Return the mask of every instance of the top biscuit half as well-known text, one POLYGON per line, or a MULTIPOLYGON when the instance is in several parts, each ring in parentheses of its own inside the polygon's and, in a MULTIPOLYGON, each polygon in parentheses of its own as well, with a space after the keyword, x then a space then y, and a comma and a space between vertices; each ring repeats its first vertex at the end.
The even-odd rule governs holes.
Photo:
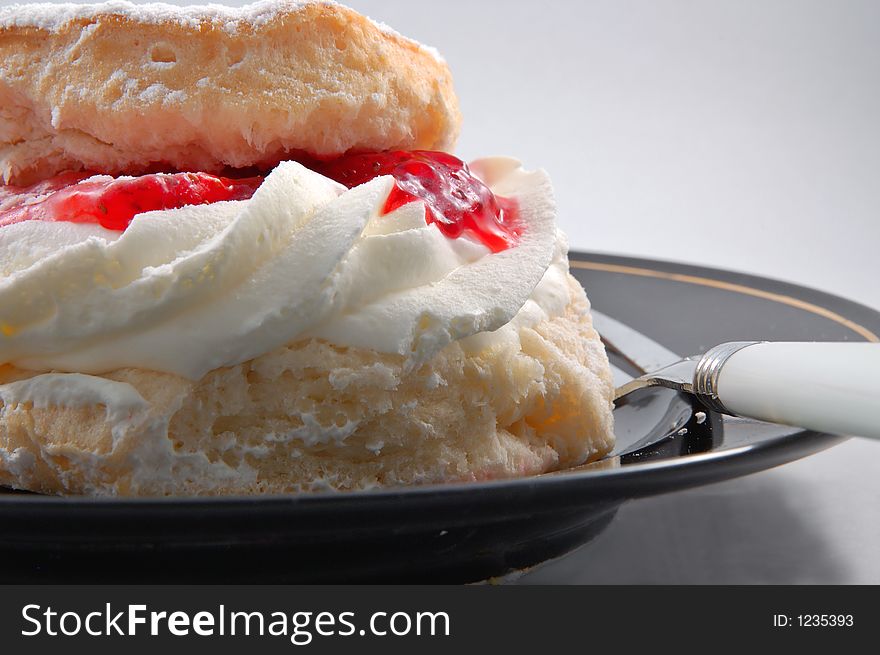
POLYGON ((231 168, 268 168, 285 158, 330 158, 347 152, 398 149, 451 150, 459 132, 460 115, 448 65, 433 50, 408 39, 344 6, 324 1, 267 0, 246 7, 146 5, 116 2, 93 5, 51 4, 20 5, 0 9, 0 176, 5 184, 29 184, 68 170, 90 170, 111 174, 134 174, 159 170, 216 172, 231 168))

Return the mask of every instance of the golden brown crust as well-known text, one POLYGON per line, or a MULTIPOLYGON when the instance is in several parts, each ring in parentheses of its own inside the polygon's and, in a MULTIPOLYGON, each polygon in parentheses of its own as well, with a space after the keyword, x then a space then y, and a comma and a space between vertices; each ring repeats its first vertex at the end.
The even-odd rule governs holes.
POLYGON ((448 66, 431 51, 380 26, 344 6, 319 2, 296 4, 280 0, 254 24, 243 21, 234 24, 195 14, 184 20, 162 16, 145 20, 136 13, 99 11, 50 26, 7 18, 0 23, 0 173, 7 183, 23 184, 68 169, 93 169, 108 173, 135 172, 157 168, 215 171, 226 167, 269 166, 293 152, 329 157, 349 150, 414 149, 451 149, 458 134, 460 116, 448 66))
POLYGON ((130 386, 144 401, 121 408, 98 402, 79 407, 42 405, 14 399, 8 383, 32 375, 9 367, 0 368, 0 484, 48 493, 115 495, 167 495, 292 492, 516 477, 560 469, 599 459, 612 448, 612 380, 604 350, 590 320, 588 302, 578 282, 569 277, 571 300, 565 314, 519 331, 518 340, 504 340, 477 352, 468 352, 467 344, 453 343, 418 370, 408 370, 401 357, 359 349, 334 347, 317 339, 296 343, 236 366, 218 369, 195 383, 173 375, 126 368, 100 378, 130 386))

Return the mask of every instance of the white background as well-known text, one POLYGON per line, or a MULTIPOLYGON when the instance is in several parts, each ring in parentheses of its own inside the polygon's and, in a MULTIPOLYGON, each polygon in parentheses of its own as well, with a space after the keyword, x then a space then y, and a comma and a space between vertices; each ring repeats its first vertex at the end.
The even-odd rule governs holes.
MULTIPOLYGON (((685 261, 745 271, 805 284, 880 308, 880 215, 880 2, 795 0, 657 1, 348 0, 349 5, 441 50, 452 68, 465 120, 457 152, 464 158, 507 153, 551 172, 558 193, 559 219, 574 248, 685 261)), ((578 553, 525 577, 534 582, 880 583, 880 444, 855 440, 808 459, 748 478, 626 505, 607 532, 578 553)))

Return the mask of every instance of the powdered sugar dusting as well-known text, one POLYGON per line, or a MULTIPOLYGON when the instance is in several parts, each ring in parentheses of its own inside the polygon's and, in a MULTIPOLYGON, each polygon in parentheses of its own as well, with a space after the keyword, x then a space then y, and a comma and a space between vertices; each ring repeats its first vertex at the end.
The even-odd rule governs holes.
POLYGON ((164 23, 175 23, 184 27, 197 28, 202 24, 209 23, 219 26, 233 34, 243 22, 259 27, 280 13, 295 10, 300 7, 311 3, 334 4, 325 0, 265 0, 239 8, 216 4, 180 6, 161 3, 136 4, 123 0, 111 0, 107 2, 91 4, 59 3, 18 4, 0 8, 0 27, 32 27, 49 31, 56 31, 73 21, 94 19, 99 16, 118 16, 149 24, 164 23))
MULTIPOLYGON (((12 27, 29 27, 49 31, 57 31, 73 21, 93 21, 99 16, 119 16, 147 24, 170 23, 193 29, 207 23, 217 26, 231 34, 235 34, 243 23, 258 28, 264 25, 280 14, 290 12, 309 4, 338 5, 334 0, 263 0, 241 7, 233 7, 216 4, 180 6, 161 3, 136 4, 123 0, 111 0, 107 2, 92 4, 54 3, 18 4, 0 7, 0 29, 12 27)), ((385 33, 409 41, 438 60, 444 61, 437 50, 402 35, 383 23, 369 19, 379 29, 385 33)))
POLYGON ((369 17, 367 17, 379 30, 391 36, 399 38, 412 43, 417 46, 423 51, 429 54, 441 63, 445 63, 445 60, 436 48, 421 43, 409 37, 404 36, 385 23, 376 20, 369 17))

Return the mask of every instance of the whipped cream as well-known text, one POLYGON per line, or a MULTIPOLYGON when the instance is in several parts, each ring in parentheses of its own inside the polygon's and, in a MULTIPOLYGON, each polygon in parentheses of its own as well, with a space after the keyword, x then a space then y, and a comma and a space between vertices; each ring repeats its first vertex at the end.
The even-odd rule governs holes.
POLYGON ((143 213, 135 217, 124 233, 115 232, 93 225, 28 221, 0 228, 0 361, 28 370, 100 374, 128 366, 177 374, 193 380, 218 367, 234 365, 300 339, 319 338, 335 344, 403 355, 416 366, 456 339, 469 349, 490 347, 495 340, 514 338, 518 329, 562 313, 568 302, 566 242, 555 226, 555 209, 549 180, 545 172, 526 172, 513 159, 495 158, 473 162, 472 168, 497 194, 517 198, 525 230, 517 245, 496 254, 466 237, 450 239, 424 220, 424 206, 416 201, 385 215, 380 214, 395 180, 385 175, 351 190, 294 162, 282 162, 266 179, 251 199, 143 213))
POLYGON ((100 405, 105 407, 107 422, 114 426, 114 431, 125 427, 135 414, 146 412, 149 403, 129 384, 100 377, 76 373, 58 374, 48 373, 9 383, 0 386, 0 398, 6 406, 10 406, 22 403, 29 403, 37 409, 53 407, 79 408, 100 405))

